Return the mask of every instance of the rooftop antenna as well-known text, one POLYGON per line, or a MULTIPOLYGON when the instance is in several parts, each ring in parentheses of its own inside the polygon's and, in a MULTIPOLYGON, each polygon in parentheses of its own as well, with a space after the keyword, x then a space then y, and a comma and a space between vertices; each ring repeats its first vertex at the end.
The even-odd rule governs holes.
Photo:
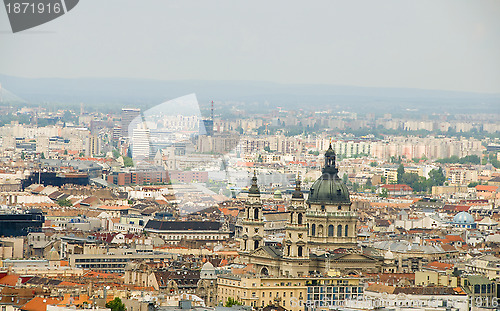
POLYGON ((214 103, 212 99, 211 104, 211 119, 213 122, 214 118, 214 103))

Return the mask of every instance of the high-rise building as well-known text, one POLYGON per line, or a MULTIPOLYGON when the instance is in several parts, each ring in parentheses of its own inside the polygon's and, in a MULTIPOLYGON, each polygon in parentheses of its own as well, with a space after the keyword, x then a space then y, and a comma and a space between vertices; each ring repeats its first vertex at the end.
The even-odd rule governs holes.
POLYGON ((140 115, 140 109, 136 108, 123 108, 122 111, 121 125, 122 133, 122 137, 128 137, 129 135, 128 128, 130 124, 136 117, 140 115))
POLYGON ((91 156, 98 155, 101 153, 101 145, 99 137, 96 135, 92 135, 87 138, 86 147, 85 149, 86 151, 85 155, 87 156, 91 156))
POLYGON ((140 128, 133 129, 132 144, 132 155, 134 160, 139 159, 149 159, 151 146, 150 141, 150 133, 149 129, 142 127, 138 127, 140 128))
POLYGON ((214 130, 214 125, 213 120, 207 119, 203 120, 200 120, 199 125, 199 135, 213 136, 214 130))
POLYGON ((121 126, 117 125, 116 124, 113 128, 112 136, 112 140, 117 141, 122 137, 122 130, 121 126))

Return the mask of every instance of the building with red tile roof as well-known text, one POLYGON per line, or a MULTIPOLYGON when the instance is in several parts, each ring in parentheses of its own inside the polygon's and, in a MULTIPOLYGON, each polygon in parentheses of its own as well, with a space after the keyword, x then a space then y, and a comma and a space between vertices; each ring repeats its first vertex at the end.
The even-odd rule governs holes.
POLYGON ((454 265, 437 261, 434 261, 429 263, 423 267, 424 269, 429 270, 435 271, 442 272, 449 270, 452 270, 454 267, 454 265))
POLYGON ((57 299, 51 298, 39 297, 35 297, 20 308, 20 310, 27 311, 46 311, 47 309, 47 305, 56 305, 60 303, 61 301, 57 299))

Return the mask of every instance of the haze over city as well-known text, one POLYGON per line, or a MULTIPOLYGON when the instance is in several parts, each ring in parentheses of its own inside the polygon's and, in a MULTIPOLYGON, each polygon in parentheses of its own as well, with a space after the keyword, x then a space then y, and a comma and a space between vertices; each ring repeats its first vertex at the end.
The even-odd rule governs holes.
POLYGON ((243 1, 22 0, 5 0, 5 10, 0 9, 0 311, 430 311, 498 311, 500 292, 500 12, 499 1, 243 1))
POLYGON ((159 0, 140 3, 133 1, 110 0, 106 1, 86 0, 79 3, 75 10, 49 23, 16 35, 9 34, 10 29, 5 11, 0 9, 0 45, 0 72, 7 75, 35 78, 55 77, 62 78, 88 77, 157 79, 162 80, 234 80, 308 84, 326 84, 383 87, 397 87, 496 93, 500 93, 500 20, 500 6, 497 1, 412 1, 316 1, 312 4, 298 1, 259 1, 245 2, 223 1, 194 1, 168 2, 159 0))

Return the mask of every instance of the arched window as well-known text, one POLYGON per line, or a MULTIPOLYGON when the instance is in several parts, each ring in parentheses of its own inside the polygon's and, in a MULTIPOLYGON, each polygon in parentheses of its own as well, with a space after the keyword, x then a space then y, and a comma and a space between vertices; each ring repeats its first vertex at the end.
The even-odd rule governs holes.
POLYGON ((257 249, 259 246, 259 241, 254 241, 254 249, 257 249))
POLYGON ((268 269, 265 267, 263 269, 262 267, 261 274, 264 275, 269 275, 268 269))
POLYGON ((345 237, 348 237, 348 225, 345 225, 345 237))
POLYGON ((259 208, 256 207, 254 210, 254 219, 257 220, 259 219, 259 208))
POLYGON ((250 208, 248 208, 247 211, 247 218, 250 219, 250 208))
POLYGON ((334 227, 333 225, 329 225, 328 228, 328 235, 329 237, 333 237, 334 235, 334 227))
POLYGON ((290 255, 290 245, 288 245, 287 248, 287 253, 289 257, 290 255))
POLYGON ((302 257, 303 255, 303 247, 302 246, 298 246, 298 257, 302 257))
POLYGON ((342 225, 338 225, 337 231, 337 235, 338 237, 342 237, 342 225))
POLYGON ((315 236, 316 234, 316 225, 314 224, 312 224, 311 229, 311 236, 315 236))
POLYGON ((298 216, 298 223, 299 225, 302 224, 302 213, 299 213, 298 216))
POLYGON ((290 223, 293 223, 293 212, 290 212, 290 223))

